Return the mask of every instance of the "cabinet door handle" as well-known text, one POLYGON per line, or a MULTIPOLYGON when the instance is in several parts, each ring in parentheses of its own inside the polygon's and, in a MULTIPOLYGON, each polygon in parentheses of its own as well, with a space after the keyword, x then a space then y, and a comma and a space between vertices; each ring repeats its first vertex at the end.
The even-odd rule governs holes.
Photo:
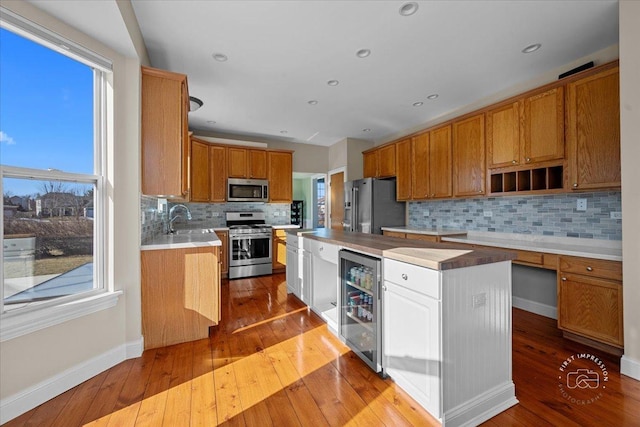
POLYGON ((577 188, 578 186, 577 182, 576 184, 575 182, 573 185, 574 188, 577 188))
POLYGON ((408 275, 404 273, 401 275, 401 276, 403 280, 408 280, 408 275))
POLYGON ((525 162, 530 162, 531 159, 527 157, 525 160, 527 161, 525 162))
POLYGON ((516 164, 518 162, 516 160, 512 160, 512 164, 516 164))
POLYGON ((382 287, 383 291, 387 291, 387 289, 386 285, 382 285, 382 287))
POLYGON ((567 280, 566 277, 562 277, 561 279, 562 281, 566 281, 567 280))
POLYGON ((323 251, 323 247, 320 247, 319 250, 321 253, 323 251))
POLYGON ((586 270, 590 272, 594 270, 593 269, 591 266, 587 266, 586 269, 586 270))

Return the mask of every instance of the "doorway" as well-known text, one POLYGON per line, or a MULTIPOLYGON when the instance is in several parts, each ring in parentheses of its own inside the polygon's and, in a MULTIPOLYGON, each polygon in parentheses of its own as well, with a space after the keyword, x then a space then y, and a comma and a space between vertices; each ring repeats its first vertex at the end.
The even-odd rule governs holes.
POLYGON ((312 179, 313 197, 313 228, 326 228, 326 180, 324 176, 312 179))

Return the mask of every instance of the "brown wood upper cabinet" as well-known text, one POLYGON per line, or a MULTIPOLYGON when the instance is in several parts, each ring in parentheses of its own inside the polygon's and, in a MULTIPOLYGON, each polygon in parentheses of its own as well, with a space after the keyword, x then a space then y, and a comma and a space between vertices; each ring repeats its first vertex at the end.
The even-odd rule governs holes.
POLYGON ((396 143, 395 146, 396 151, 395 155, 396 165, 396 200, 412 200, 412 176, 414 172, 412 166, 412 154, 411 150, 412 144, 411 139, 406 139, 396 143))
POLYGON ((569 162, 569 188, 576 190, 619 187, 621 183, 619 76, 618 67, 616 66, 567 84, 567 139, 569 162))
POLYGON ((210 197, 211 180, 209 170, 210 161, 209 158, 209 144, 192 138, 191 143, 191 183, 192 187, 190 200, 193 202, 208 202, 210 197))
POLYGON ((558 87, 536 93, 511 103, 489 110, 486 114, 486 135, 488 168, 494 168, 523 165, 564 158, 564 92, 563 87, 558 87))
POLYGON ((288 151, 268 151, 268 163, 269 195, 269 201, 277 203, 292 203, 292 152, 288 151))
POLYGON ((228 150, 228 178, 235 178, 262 179, 267 179, 267 156, 265 150, 249 149, 238 147, 230 147, 228 150))
POLYGON ((192 138, 191 145, 191 181, 192 185, 191 198, 191 202, 224 202, 226 199, 226 154, 227 148, 223 146, 212 145, 196 138, 192 138))
POLYGON ((485 192, 485 161, 484 114, 479 114, 453 123, 453 190, 454 196, 472 196, 483 195, 485 192))
POLYGON ((363 174, 364 178, 372 177, 375 178, 384 178, 396 176, 396 148, 395 144, 390 144, 374 150, 363 153, 363 174))
POLYGON ((451 173, 452 159, 451 126, 447 125, 419 135, 412 138, 411 150, 412 168, 412 199, 443 198, 452 196, 452 180, 451 173))
POLYGON ((174 199, 188 200, 190 188, 190 145, 187 116, 189 109, 187 79, 186 75, 146 67, 142 67, 141 115, 142 153, 142 193, 148 195, 164 196, 174 199))

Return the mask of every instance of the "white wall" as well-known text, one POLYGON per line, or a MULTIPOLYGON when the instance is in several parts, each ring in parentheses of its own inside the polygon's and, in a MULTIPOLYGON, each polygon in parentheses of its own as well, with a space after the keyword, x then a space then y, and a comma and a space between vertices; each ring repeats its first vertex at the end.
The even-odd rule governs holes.
POLYGON ((113 133, 108 136, 113 142, 108 170, 113 179, 108 182, 109 201, 108 212, 109 234, 115 244, 107 255, 111 283, 125 292, 115 307, 73 320, 0 343, 0 398, 3 422, 16 414, 11 412, 19 407, 26 410, 81 382, 128 357, 138 355, 141 348, 140 280, 139 245, 139 214, 140 114, 139 103, 140 83, 139 60, 125 58, 104 45, 57 20, 24 1, 2 1, 3 6, 112 60, 114 71, 112 85, 114 101, 113 133))
POLYGON ((640 237, 640 169, 637 164, 640 157, 640 56, 638 49, 638 42, 640 35, 640 2, 631 0, 621 0, 619 4, 620 28, 620 73, 621 119, 622 186, 623 276, 624 328, 625 353, 621 362, 621 372, 640 380, 640 309, 640 237))

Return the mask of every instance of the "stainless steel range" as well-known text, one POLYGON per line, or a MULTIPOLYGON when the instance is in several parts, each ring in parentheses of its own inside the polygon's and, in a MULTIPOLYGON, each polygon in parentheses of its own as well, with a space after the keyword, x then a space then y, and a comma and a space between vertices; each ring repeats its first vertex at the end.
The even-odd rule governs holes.
POLYGON ((261 212, 226 212, 226 224, 229 228, 230 251, 229 268, 229 279, 271 274, 272 270, 272 227, 265 224, 265 214, 261 212))

